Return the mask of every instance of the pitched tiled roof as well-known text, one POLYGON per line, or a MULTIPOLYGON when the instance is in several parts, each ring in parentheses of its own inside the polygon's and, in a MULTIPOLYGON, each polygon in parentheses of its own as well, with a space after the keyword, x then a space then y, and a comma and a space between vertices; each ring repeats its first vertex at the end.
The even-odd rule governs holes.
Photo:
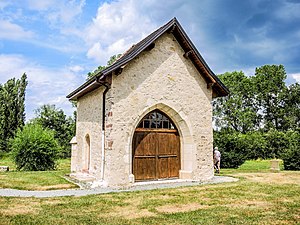
POLYGON ((93 77, 67 96, 70 100, 75 100, 89 92, 101 86, 101 81, 105 80, 106 76, 118 70, 136 57, 143 51, 148 48, 162 35, 166 32, 172 33, 185 52, 185 57, 189 58, 206 81, 208 85, 212 87, 216 96, 224 96, 228 95, 229 91, 225 86, 211 70, 202 57, 189 38, 181 26, 176 18, 173 19, 149 35, 126 51, 115 63, 98 73, 93 77))

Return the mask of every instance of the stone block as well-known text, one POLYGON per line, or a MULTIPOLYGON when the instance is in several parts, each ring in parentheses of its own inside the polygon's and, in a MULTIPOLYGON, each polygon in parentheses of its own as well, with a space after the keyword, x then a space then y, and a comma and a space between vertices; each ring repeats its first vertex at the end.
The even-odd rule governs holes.
POLYGON ((192 179, 192 171, 188 171, 180 170, 179 173, 179 178, 181 179, 188 180, 192 179))
POLYGON ((270 167, 271 171, 277 172, 281 170, 280 169, 279 164, 280 160, 274 159, 272 160, 270 160, 270 167))

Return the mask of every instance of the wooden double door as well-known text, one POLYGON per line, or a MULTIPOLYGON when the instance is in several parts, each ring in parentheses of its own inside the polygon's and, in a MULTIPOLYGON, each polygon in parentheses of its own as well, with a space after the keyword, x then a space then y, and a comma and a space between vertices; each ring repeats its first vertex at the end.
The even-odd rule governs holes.
POLYGON ((176 129, 153 129, 137 128, 134 135, 133 142, 133 172, 136 181, 166 179, 175 178, 179 178, 180 162, 180 140, 179 135, 176 129))

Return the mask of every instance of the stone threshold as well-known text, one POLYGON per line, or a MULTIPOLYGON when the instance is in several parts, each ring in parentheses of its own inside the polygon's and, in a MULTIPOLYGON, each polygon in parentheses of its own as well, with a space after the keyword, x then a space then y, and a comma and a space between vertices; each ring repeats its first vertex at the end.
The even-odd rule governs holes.
POLYGON ((139 186, 150 185, 154 184, 153 185, 157 184, 157 185, 161 184, 165 184, 180 183, 200 183, 200 181, 189 179, 163 179, 159 180, 152 180, 142 181, 138 181, 132 184, 132 186, 139 186))

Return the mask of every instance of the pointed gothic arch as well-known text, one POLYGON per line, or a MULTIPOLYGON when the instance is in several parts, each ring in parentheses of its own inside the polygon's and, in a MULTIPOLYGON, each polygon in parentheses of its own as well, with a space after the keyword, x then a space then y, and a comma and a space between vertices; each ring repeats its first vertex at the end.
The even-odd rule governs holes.
POLYGON ((178 131, 174 123, 166 114, 159 110, 155 109, 142 118, 135 130, 133 139, 132 170, 136 181, 147 180, 169 179, 174 178, 179 178, 180 162, 180 139, 178 131))

